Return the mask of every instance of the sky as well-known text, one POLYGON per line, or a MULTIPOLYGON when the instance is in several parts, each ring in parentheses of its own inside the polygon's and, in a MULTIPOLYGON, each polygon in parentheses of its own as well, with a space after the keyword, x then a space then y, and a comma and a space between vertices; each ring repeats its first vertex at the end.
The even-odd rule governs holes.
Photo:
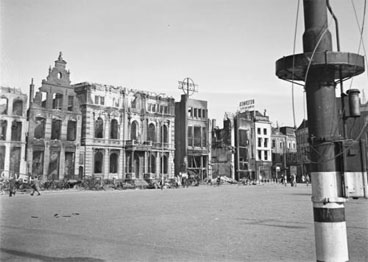
MULTIPOLYGON (((71 74, 72 85, 84 81, 168 94, 179 101, 182 93, 177 82, 189 77, 198 85, 198 91, 191 98, 208 101, 209 118, 214 119, 221 128, 225 112, 235 113, 241 101, 255 99, 255 108, 261 112, 265 110, 273 125, 294 126, 292 106, 292 90, 294 90, 295 108, 295 123, 297 127, 307 117, 304 88, 279 79, 275 76, 275 62, 280 58, 293 54, 295 37, 295 53, 302 53, 302 35, 304 31, 303 0, 298 7, 298 0, 131 0, 0 0, 0 86, 20 88, 27 95, 32 77, 37 88, 41 86, 41 81, 47 77, 49 66, 53 66, 61 50, 71 74)), ((330 0, 331 6, 339 22, 341 51, 365 55, 363 48, 359 48, 365 0, 330 0)), ((368 95, 368 72, 344 83, 345 89, 356 88, 368 95)), ((335 27, 329 15, 329 27, 334 41, 333 47, 336 52, 335 27)), ((364 47, 368 50, 368 34, 366 17, 363 34, 364 47)))

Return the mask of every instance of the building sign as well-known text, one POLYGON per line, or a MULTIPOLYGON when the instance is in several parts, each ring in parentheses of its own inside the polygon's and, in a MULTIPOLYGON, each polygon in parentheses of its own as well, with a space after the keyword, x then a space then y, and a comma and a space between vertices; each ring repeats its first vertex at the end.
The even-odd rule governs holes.
POLYGON ((254 109, 255 105, 255 100, 253 99, 249 100, 248 100, 240 102, 239 107, 240 112, 251 111, 249 110, 254 109))

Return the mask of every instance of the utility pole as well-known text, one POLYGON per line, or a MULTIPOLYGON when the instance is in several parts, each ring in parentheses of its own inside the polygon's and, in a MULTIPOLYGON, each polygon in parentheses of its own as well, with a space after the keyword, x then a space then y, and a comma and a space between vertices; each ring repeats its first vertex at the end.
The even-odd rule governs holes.
POLYGON ((311 172, 312 186, 312 196, 314 219, 316 256, 317 261, 349 261, 344 204, 346 200, 343 196, 342 177, 343 171, 336 159, 338 152, 336 142, 342 140, 339 130, 335 92, 336 84, 335 80, 346 79, 364 72, 364 58, 357 54, 332 51, 332 45, 331 34, 328 29, 327 12, 327 0, 303 0, 304 10, 305 31, 303 37, 303 53, 281 58, 276 63, 276 74, 279 78, 290 81, 305 81, 305 89, 307 97, 307 104, 309 135, 311 150, 312 168, 311 172))

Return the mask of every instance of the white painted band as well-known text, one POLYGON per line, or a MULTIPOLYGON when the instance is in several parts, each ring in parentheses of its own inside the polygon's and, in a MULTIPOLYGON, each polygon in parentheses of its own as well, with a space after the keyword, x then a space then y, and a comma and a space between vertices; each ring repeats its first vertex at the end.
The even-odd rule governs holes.
POLYGON ((315 233, 316 255, 318 261, 332 262, 345 262, 349 260, 348 252, 348 248, 346 226, 346 222, 332 223, 323 223, 315 222, 314 225, 315 229, 315 233))
POLYGON ((311 175, 312 192, 312 196, 317 199, 326 198, 331 198, 331 199, 335 198, 342 197, 342 185, 341 181, 342 181, 340 172, 312 172, 311 175))

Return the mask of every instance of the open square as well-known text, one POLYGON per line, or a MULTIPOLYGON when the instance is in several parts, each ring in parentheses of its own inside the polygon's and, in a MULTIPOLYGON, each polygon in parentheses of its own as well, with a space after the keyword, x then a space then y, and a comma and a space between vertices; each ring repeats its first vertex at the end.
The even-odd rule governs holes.
MULTIPOLYGON (((1 195, 1 261, 315 261, 314 232, 311 196, 311 187, 300 184, 296 187, 285 187, 279 184, 266 184, 268 185, 250 186, 224 185, 219 187, 207 186, 162 190, 88 191, 68 191, 42 192, 41 196, 31 196, 27 194, 19 194, 11 198, 5 195, 1 195)), ((368 203, 365 199, 349 200, 346 204, 346 218, 350 261, 368 261, 368 203)))

